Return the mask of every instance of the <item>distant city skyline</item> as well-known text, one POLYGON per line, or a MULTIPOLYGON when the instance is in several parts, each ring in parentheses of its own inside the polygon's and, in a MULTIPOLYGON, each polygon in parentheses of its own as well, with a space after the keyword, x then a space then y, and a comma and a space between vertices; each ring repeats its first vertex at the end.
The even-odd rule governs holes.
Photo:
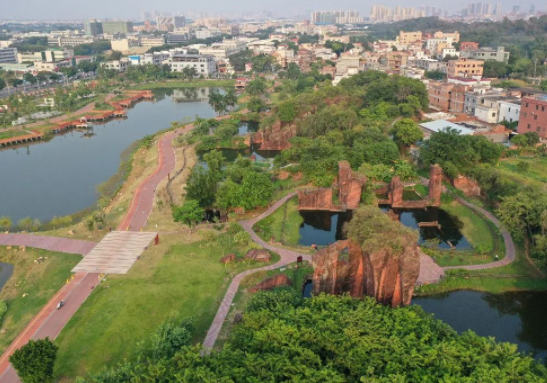
MULTIPOLYGON (((362 17, 369 17, 372 6, 378 4, 375 0, 365 3, 355 0, 349 0, 342 2, 335 2, 322 0, 316 1, 307 0, 299 1, 280 0, 268 3, 246 0, 242 0, 236 3, 213 0, 197 3, 193 2, 185 4, 174 0, 159 0, 152 2, 145 0, 119 0, 115 1, 97 0, 92 2, 81 0, 54 0, 50 2, 44 2, 40 0, 27 0, 23 2, 16 2, 12 0, 0 0, 0 20, 83 20, 89 18, 132 19, 136 20, 140 19, 143 11, 150 12, 154 10, 161 12, 179 14, 191 13, 232 14, 232 15, 250 13, 258 14, 264 11, 270 12, 276 16, 287 16, 302 15, 309 18, 312 11, 336 10, 357 11, 362 17)), ((412 7, 418 9, 422 6, 436 7, 447 11, 451 14, 458 14, 466 7, 469 1, 454 2, 441 2, 435 1, 418 3, 408 0, 404 1, 388 0, 379 4, 390 7, 412 7)), ((508 12, 515 6, 519 6, 521 11, 528 11, 533 5, 537 11, 546 11, 546 2, 505 0, 501 1, 503 12, 508 12)))

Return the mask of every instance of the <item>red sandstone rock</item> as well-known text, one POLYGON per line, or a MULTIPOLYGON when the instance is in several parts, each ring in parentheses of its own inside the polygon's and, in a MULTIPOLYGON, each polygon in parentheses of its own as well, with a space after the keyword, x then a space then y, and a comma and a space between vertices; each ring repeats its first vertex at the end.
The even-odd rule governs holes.
POLYGON ((277 275, 267 278, 255 286, 249 289, 249 292, 254 293, 259 291, 270 290, 275 289, 273 288, 284 286, 288 286, 292 285, 292 282, 288 276, 284 274, 277 274, 277 275))
POLYGON ((251 249, 244 257, 245 259, 249 259, 260 262, 269 262, 271 258, 270 252, 264 249, 251 249))
POLYGON ((392 178, 389 189, 389 197, 390 203, 393 208, 398 208, 403 207, 404 203, 403 201, 403 197, 404 185, 398 176, 392 178))
POLYGON ((277 177, 280 180, 284 180, 289 178, 290 177, 290 173, 284 170, 280 170, 277 177))
POLYGON ((481 196, 481 189, 477 182, 467 177, 461 175, 456 178, 452 180, 452 185, 457 189, 463 191, 466 196, 481 196))
POLYGON ((350 165, 347 161, 339 161, 339 174, 335 183, 338 195, 339 204, 333 205, 333 188, 328 188, 300 191, 298 195, 299 199, 299 210, 316 210, 339 211, 343 211, 356 209, 359 205, 361 198, 362 190, 367 180, 367 178, 352 171, 350 165))
POLYGON ((285 150, 291 147, 289 140, 296 136, 296 128, 294 125, 290 125, 282 127, 279 122, 254 134, 253 133, 252 142, 256 144, 260 144, 260 150, 285 150))
POLYGON ((222 257, 219 261, 220 263, 224 263, 224 264, 232 262, 236 260, 236 254, 232 253, 222 257))
POLYGON ((437 164, 430 166, 429 185, 429 206, 439 206, 441 201, 442 185, 442 178, 443 180, 442 172, 442 168, 437 164))
POLYGON ((313 293, 318 294, 322 292, 330 294, 339 294, 348 293, 354 297, 361 297, 367 295, 375 298, 379 302, 394 306, 406 305, 410 304, 414 289, 414 285, 418 277, 420 261, 417 244, 409 244, 400 255, 394 254, 392 249, 387 248, 371 253, 363 252, 357 244, 349 240, 337 242, 326 248, 319 251, 313 258, 314 273, 313 280, 313 293))

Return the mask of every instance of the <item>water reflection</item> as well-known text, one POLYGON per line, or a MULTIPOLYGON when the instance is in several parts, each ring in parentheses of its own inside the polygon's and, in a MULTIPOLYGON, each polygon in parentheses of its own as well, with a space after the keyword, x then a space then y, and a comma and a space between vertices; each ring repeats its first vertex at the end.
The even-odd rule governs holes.
MULTIPOLYGON (((84 138, 81 132, 73 131, 61 136, 56 136, 49 142, 0 151, 0 216, 7 215, 15 222, 27 216, 45 221, 53 217, 71 214, 84 209, 94 204, 98 197, 96 186, 107 180, 118 171, 121 153, 137 140, 147 135, 169 127, 171 122, 194 119, 196 115, 206 118, 214 117, 214 112, 207 101, 192 101, 194 91, 185 89, 182 95, 188 92, 188 102, 172 102, 175 89, 162 89, 154 90, 155 102, 142 102, 129 109, 127 119, 110 121, 102 125, 94 125, 93 136, 84 138)), ((198 94, 211 91, 197 89, 198 94)))
POLYGON ((299 240, 299 244, 306 246, 316 245, 319 246, 326 246, 335 242, 346 238, 343 228, 344 224, 351 220, 351 212, 338 213, 326 211, 299 211, 304 221, 299 228, 300 239, 299 240))
POLYGON ((412 304, 421 306, 426 312, 433 313, 437 319, 444 321, 459 332, 471 330, 482 336, 493 336, 498 341, 510 342, 518 345, 520 351, 530 352, 537 358, 547 358, 547 327, 544 322, 547 317, 547 292, 513 292, 501 294, 491 294, 469 291, 459 291, 441 295, 414 299, 412 304))
POLYGON ((430 206, 426 209, 392 209, 388 206, 381 206, 382 210, 398 218, 402 224, 418 231, 420 235, 419 245, 429 240, 439 240, 439 248, 444 249, 454 248, 458 250, 467 250, 472 248, 472 247, 461 231, 463 225, 459 218, 450 214, 444 210, 430 206), (440 228, 435 227, 420 227, 419 223, 425 222, 439 222, 440 228))

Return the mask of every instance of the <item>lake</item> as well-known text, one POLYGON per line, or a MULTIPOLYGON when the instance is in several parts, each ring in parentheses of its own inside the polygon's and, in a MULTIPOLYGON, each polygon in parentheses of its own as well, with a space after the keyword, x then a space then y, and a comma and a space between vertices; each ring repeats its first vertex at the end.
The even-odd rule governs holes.
POLYGON ((193 121, 196 115, 205 118, 210 118, 216 116, 207 99, 210 88, 160 89, 154 90, 156 98, 155 102, 140 102, 127 111, 128 119, 114 120, 102 125, 94 125, 94 135, 89 137, 78 131, 56 136, 49 142, 0 151, 0 216, 9 216, 14 223, 27 216, 38 219, 43 222, 49 220, 53 217, 72 214, 92 206, 98 198, 97 186, 106 181, 118 171, 121 153, 134 142, 148 135, 170 127, 172 121, 193 121))

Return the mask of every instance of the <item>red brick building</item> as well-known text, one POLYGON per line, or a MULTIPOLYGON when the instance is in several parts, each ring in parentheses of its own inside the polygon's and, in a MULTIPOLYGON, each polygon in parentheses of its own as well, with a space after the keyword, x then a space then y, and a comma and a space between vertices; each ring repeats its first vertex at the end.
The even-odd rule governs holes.
POLYGON ((529 132, 537 132, 542 139, 547 139, 547 95, 537 95, 530 97, 524 97, 522 100, 518 128, 518 133, 523 134, 529 132))

